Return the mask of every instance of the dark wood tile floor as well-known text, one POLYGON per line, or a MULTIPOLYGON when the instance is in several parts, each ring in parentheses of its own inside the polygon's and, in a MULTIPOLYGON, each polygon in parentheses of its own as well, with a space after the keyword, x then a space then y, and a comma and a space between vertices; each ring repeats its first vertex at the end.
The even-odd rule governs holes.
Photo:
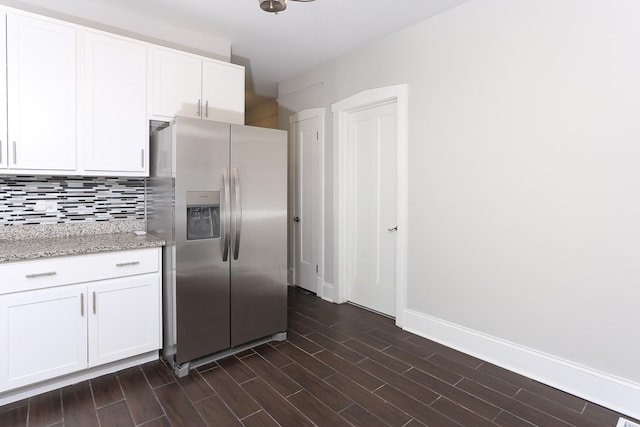
POLYGON ((115 426, 287 426, 422 426, 615 426, 619 414, 425 339, 396 328, 391 320, 350 305, 336 305, 325 302, 301 290, 291 288, 289 302, 289 336, 287 342, 267 344, 195 370, 186 378, 176 378, 164 362, 154 362, 0 407, 0 426, 62 426, 66 427, 115 426))

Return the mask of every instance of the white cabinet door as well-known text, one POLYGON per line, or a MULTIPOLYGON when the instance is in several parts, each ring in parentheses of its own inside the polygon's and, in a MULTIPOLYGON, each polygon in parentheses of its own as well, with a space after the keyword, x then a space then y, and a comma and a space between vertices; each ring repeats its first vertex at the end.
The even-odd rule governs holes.
POLYGON ((83 369, 87 367, 87 335, 86 322, 87 310, 85 290, 87 286, 81 285, 70 286, 4 295, 0 296, 0 317, 4 320, 0 325, 0 342, 3 349, 0 353, 0 391, 7 390, 83 369))
POLYGON ((9 167, 18 170, 38 169, 43 170, 76 170, 76 31, 75 27, 19 15, 7 14, 7 61, 9 160, 9 167))
POLYGON ((84 34, 84 68, 85 72, 82 115, 83 115, 81 140, 84 148, 84 170, 110 174, 145 175, 148 168, 147 154, 148 150, 147 95, 147 48, 145 44, 90 32, 84 34))
POLYGON ((0 13, 0 169, 8 168, 7 133, 7 112, 6 107, 7 103, 6 76, 6 13, 0 13))
POLYGON ((163 49, 153 49, 153 73, 152 114, 157 116, 172 117, 177 115, 196 118, 200 118, 202 113, 201 77, 202 69, 201 60, 193 56, 163 49))
POLYGON ((160 348, 160 279, 158 274, 143 275, 109 280, 94 284, 88 284, 88 294, 90 298, 89 329, 89 366, 92 367, 160 348))
POLYGON ((245 82, 244 67, 233 64, 225 63, 217 61, 203 61, 202 70, 202 96, 204 104, 204 110, 203 119, 240 124, 244 124, 245 106, 245 82))

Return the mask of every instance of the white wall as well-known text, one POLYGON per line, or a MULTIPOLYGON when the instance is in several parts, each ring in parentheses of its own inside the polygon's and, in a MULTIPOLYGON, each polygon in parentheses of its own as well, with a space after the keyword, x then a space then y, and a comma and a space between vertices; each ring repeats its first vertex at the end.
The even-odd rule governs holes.
MULTIPOLYGON (((409 202, 407 307, 416 313, 545 355, 640 391, 640 322, 636 319, 640 302, 640 55, 640 3, 636 0, 474 0, 338 59, 284 81, 280 84, 281 126, 292 112, 306 108, 326 106, 366 89, 403 83, 409 84, 409 202), (320 81, 324 86, 307 91, 295 92, 320 81)), ((533 372, 547 382, 626 410, 625 396, 594 396, 590 390, 533 372)), ((327 259, 334 257, 334 204, 327 207, 327 259)), ((334 176, 332 130, 327 129, 327 177, 334 176)), ((335 276, 335 258, 324 275, 330 282, 335 276)), ((334 186, 332 181, 326 200, 332 204, 334 186)), ((451 345, 465 346, 452 338, 451 345)))

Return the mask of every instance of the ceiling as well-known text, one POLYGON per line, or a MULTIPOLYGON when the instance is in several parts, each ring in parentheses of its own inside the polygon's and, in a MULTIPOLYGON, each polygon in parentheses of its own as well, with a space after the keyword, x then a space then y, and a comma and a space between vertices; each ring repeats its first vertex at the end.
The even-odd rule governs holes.
POLYGON ((4 4, 38 12, 48 11, 133 32, 178 44, 192 47, 195 39, 208 41, 213 47, 212 40, 221 39, 231 44, 232 62, 247 66, 247 87, 257 94, 256 100, 277 95, 277 83, 282 80, 303 70, 341 55, 378 38, 452 8, 469 0, 317 0, 311 3, 289 2, 287 10, 276 15, 262 11, 257 0, 0 0, 4 4))

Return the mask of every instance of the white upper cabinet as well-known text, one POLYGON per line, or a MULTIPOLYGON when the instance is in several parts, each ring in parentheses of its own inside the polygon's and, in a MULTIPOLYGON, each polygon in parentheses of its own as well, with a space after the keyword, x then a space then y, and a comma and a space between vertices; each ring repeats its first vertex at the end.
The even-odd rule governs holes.
POLYGON ((84 49, 83 53, 84 75, 80 121, 81 143, 84 149, 84 170, 93 175, 97 172, 107 175, 121 174, 146 176, 148 171, 147 74, 147 45, 143 43, 108 35, 86 31, 84 35, 84 49))
POLYGON ((200 117, 202 106, 201 81, 202 77, 201 60, 194 56, 175 51, 154 48, 153 54, 152 114, 165 117, 182 116, 196 118, 200 117))
POLYGON ((167 119, 177 115, 182 116, 240 124, 244 124, 244 100, 245 94, 244 67, 220 61, 212 60, 182 52, 160 48, 153 48, 152 107, 152 118, 167 119))
POLYGON ((72 26, 20 15, 7 14, 7 77, 8 99, 8 167, 15 170, 31 170, 76 171, 76 28, 72 26))
POLYGON ((6 108, 7 104, 7 91, 5 81, 6 83, 6 14, 0 11, 0 169, 8 168, 7 133, 7 112, 6 108))
POLYGON ((203 61, 202 94, 205 103, 204 108, 204 118, 210 120, 240 124, 244 124, 245 104, 245 71, 243 67, 232 64, 219 61, 203 61))

